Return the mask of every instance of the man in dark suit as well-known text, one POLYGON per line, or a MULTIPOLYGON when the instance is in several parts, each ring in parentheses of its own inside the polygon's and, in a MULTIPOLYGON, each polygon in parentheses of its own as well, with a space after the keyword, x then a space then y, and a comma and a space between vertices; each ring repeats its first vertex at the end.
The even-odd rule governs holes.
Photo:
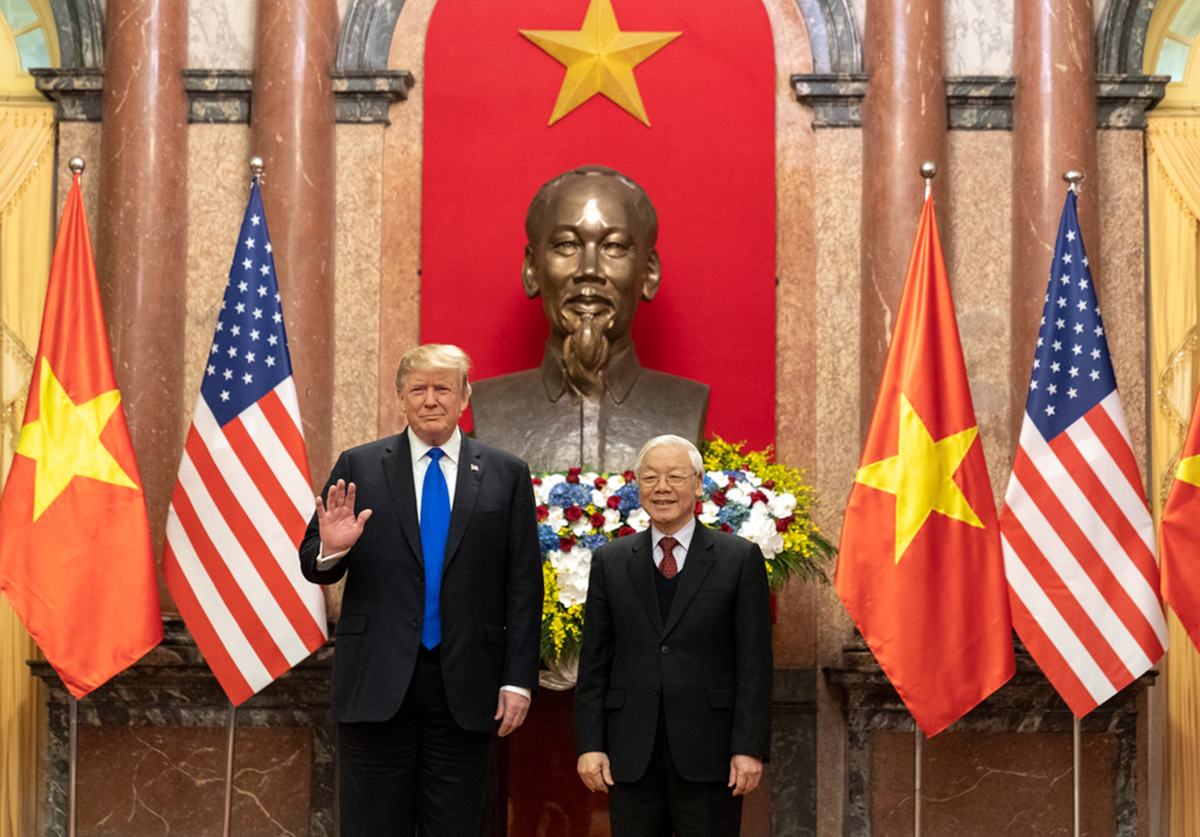
POLYGON ((699 525, 693 513, 702 490, 703 462, 693 443, 676 436, 661 436, 645 443, 635 465, 641 504, 652 520, 652 529, 601 546, 592 558, 575 703, 578 772, 590 790, 607 792, 613 837, 736 837, 740 828, 742 796, 757 787, 769 749, 773 665, 768 584, 762 552, 753 542, 699 525))
POLYGON ((505 736, 523 723, 537 681, 542 588, 535 505, 528 467, 520 459, 470 440, 456 426, 470 396, 467 356, 455 346, 425 345, 412 350, 402 359, 397 378, 398 396, 409 427, 405 432, 341 453, 299 550, 304 576, 314 583, 331 584, 347 576, 337 634, 333 673, 333 707, 338 724, 342 837, 440 837, 476 837, 483 823, 494 733, 505 736))

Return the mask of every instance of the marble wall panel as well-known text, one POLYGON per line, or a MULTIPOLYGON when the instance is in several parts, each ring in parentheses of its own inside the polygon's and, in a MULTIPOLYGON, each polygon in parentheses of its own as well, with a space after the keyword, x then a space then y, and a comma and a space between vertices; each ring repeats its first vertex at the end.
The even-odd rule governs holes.
MULTIPOLYGON (((195 124, 188 128, 188 213, 187 280, 188 296, 186 309, 184 381, 184 433, 191 421, 205 367, 249 195, 251 176, 248 166, 251 153, 248 127, 243 125, 195 124)), ((261 190, 270 189, 270 172, 264 172, 261 190)))
POLYGON ((189 0, 188 13, 188 67, 203 69, 234 69, 249 70, 253 68, 254 37, 257 0, 189 0))
POLYGON ((332 450, 336 452, 377 438, 378 391, 377 378, 379 373, 381 240, 384 129, 381 125, 337 125, 336 142, 337 163, 335 257, 335 352, 332 450))
POLYGON ((408 0, 402 9, 392 42, 388 65, 389 69, 407 69, 414 73, 416 81, 406 100, 390 107, 391 124, 384 133, 384 153, 382 256, 379 315, 378 434, 394 433, 404 426, 395 395, 395 372, 403 353, 419 342, 420 253, 423 113, 423 75, 424 40, 435 0, 408 0))
POLYGON ((1103 267, 1097 281, 1097 290, 1122 404, 1144 485, 1148 462, 1146 366, 1146 306, 1143 136, 1140 131, 1098 131, 1097 152, 1099 178, 1081 183, 1083 189, 1099 189, 1100 242, 1084 241, 1088 253, 1098 250, 1103 267))
POLYGON ((1013 0, 947 0, 944 7, 945 53, 946 76, 972 76, 977 75, 1006 76, 1012 73, 1013 0))
POLYGON ((94 240, 97 229, 97 215, 99 208, 99 183, 101 127, 99 123, 79 122, 63 122, 58 125, 57 174, 56 193, 57 203, 54 222, 56 229, 64 207, 73 177, 68 164, 72 157, 79 156, 85 160, 85 169, 81 177, 81 190, 90 233, 94 240))
POLYGON ((995 498, 999 509, 1006 488, 1016 441, 1012 438, 1009 418, 1010 366, 995 359, 1008 357, 1010 336, 1011 208, 1011 173, 1012 139, 1010 132, 990 131, 951 131, 948 144, 949 211, 938 215, 972 397, 995 498))
MULTIPOLYGON (((858 404, 859 381, 860 245, 862 195, 862 133, 856 129, 833 129, 816 132, 818 165, 814 172, 816 251, 816 309, 819 313, 816 332, 816 486, 822 498, 814 516, 817 523, 834 543, 838 541, 843 512, 860 456, 860 412, 873 406, 858 404)), ((820 677, 817 690, 817 831, 821 835, 842 834, 846 727, 840 702, 820 677)), ((832 585, 814 589, 817 622, 816 653, 818 667, 840 664, 843 646, 853 634, 853 626, 832 585)))
MULTIPOLYGON (((107 728, 79 727, 79 753, 77 833, 81 837, 135 837, 142 835, 187 834, 196 837, 218 837, 223 831, 227 731, 221 727, 158 729, 151 727, 107 728)), ((309 793, 312 731, 303 727, 279 728, 239 728, 235 745, 231 832, 246 837, 271 837, 282 834, 301 836, 310 834, 309 793)))
MULTIPOLYGON (((1052 835, 1072 833, 1072 743, 1070 734, 987 733, 950 731, 924 741, 922 748, 922 834, 988 837, 999 834, 1052 835)), ((878 731, 871 733, 872 827, 873 837, 910 837, 913 833, 914 738, 912 732, 878 731)), ((1113 736, 1106 734, 1082 735, 1082 765, 1087 774, 1081 784, 1081 833, 1097 837, 1114 836, 1116 819, 1114 796, 1116 749, 1113 736)))

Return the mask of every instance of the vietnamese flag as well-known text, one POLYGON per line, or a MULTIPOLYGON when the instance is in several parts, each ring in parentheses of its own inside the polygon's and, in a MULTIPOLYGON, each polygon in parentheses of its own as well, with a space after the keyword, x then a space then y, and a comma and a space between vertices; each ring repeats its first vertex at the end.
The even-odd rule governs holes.
POLYGON ((1200 398, 1198 398, 1172 487, 1162 514, 1160 535, 1161 589, 1163 596, 1185 629, 1194 645, 1200 650, 1200 398))
POLYGON ((880 665, 924 733, 934 735, 966 713, 1010 678, 1015 668, 1010 610, 996 513, 968 383, 946 270, 931 199, 925 200, 872 421, 844 519, 836 579, 837 591, 880 665))
POLYGON ((80 173, 76 173, 66 202, 52 262, 38 348, 19 443, 0 504, 0 589, 71 693, 79 699, 133 663, 162 640, 162 626, 145 500, 115 377, 101 307, 92 250, 80 189, 80 173))

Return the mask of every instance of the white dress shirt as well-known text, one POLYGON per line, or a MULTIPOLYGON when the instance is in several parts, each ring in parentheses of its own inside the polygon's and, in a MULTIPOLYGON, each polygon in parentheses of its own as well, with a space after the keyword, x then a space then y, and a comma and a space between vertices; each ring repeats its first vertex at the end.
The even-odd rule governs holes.
MULTIPOLYGON (((683 527, 672 535, 678 543, 672 550, 679 572, 683 570, 687 553, 697 525, 694 515, 683 527)), ((652 525, 653 559, 656 567, 660 566, 664 557, 664 553, 660 543, 664 535, 652 525)))

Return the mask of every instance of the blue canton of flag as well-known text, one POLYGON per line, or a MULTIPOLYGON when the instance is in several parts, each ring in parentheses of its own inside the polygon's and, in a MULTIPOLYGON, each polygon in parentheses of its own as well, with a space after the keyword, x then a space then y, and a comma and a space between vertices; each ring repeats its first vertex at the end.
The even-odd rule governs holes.
POLYGON ((209 356, 201 393, 221 427, 225 425, 292 374, 273 258, 257 178, 253 184, 209 356))
POLYGON ((1068 196, 1060 223, 1049 287, 1045 301, 1026 409, 1028 414, 1046 439, 1052 439, 1092 409, 1117 388, 1102 321, 1077 217, 1077 197, 1073 191, 1068 196))

